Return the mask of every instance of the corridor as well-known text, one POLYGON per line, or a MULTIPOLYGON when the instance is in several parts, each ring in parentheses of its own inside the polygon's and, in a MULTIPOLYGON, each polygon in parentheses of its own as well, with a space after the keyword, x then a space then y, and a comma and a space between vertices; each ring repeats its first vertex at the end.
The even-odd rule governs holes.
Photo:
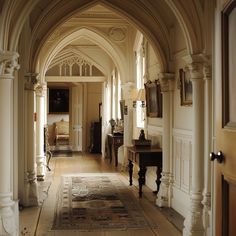
POLYGON ((51 235, 60 236, 64 235, 69 236, 77 235, 82 236, 94 235, 98 236, 119 235, 132 235, 139 236, 143 235, 148 236, 177 236, 181 234, 166 218, 155 205, 155 197, 149 188, 143 187, 144 195, 142 199, 138 199, 138 191, 136 178, 132 187, 128 186, 128 175, 124 172, 119 172, 108 163, 106 159, 102 159, 100 155, 96 154, 73 154, 73 157, 53 157, 50 163, 51 171, 48 173, 44 182, 38 182, 39 184, 38 188, 40 193, 39 195, 41 199, 45 199, 40 207, 23 208, 20 212, 20 235, 31 235, 40 236, 44 235, 53 236, 51 235), (134 199, 142 210, 147 219, 153 223, 151 224, 157 227, 140 229, 114 230, 110 229, 93 231, 87 230, 88 231, 72 230, 51 230, 53 223, 53 221, 60 183, 63 176, 76 176, 79 175, 83 175, 94 176, 105 175, 109 176, 116 175, 129 190, 128 191, 133 195, 134 199))

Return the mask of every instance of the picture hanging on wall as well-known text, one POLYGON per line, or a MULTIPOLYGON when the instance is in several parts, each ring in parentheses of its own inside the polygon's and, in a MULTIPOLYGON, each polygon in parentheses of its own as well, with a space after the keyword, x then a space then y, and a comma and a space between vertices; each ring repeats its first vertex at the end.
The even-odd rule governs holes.
POLYGON ((146 83, 145 84, 146 102, 147 110, 146 108, 147 116, 150 117, 162 117, 162 97, 160 84, 158 80, 154 80, 156 81, 149 81, 146 83))
POLYGON ((65 114, 69 113, 69 89, 67 88, 49 88, 49 114, 65 114))
POLYGON ((181 69, 179 70, 180 84, 180 92, 181 102, 181 106, 191 106, 192 104, 192 83, 190 79, 190 72, 187 70, 181 69))

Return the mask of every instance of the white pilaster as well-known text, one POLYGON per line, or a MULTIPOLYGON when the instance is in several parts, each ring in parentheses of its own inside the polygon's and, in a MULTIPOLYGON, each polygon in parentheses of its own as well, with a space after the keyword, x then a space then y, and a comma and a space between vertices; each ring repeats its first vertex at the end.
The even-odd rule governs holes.
POLYGON ((205 118, 204 116, 205 121, 204 136, 205 143, 204 156, 204 186, 203 199, 202 203, 204 208, 203 209, 203 213, 204 227, 206 231, 209 231, 210 226, 211 208, 211 165, 209 157, 209 153, 213 150, 212 147, 212 139, 211 141, 212 133, 212 87, 211 68, 209 65, 205 65, 204 68, 204 83, 205 103, 204 110, 205 118))
POLYGON ((162 138, 163 142, 162 150, 163 150, 162 164, 161 183, 159 191, 157 196, 156 203, 159 207, 169 207, 170 205, 170 181, 171 177, 170 168, 170 163, 171 155, 170 157, 171 149, 171 142, 172 120, 172 101, 171 103, 172 98, 173 84, 174 74, 168 73, 160 73, 159 76, 160 81, 161 85, 161 89, 163 101, 163 134, 162 138))
POLYGON ((11 116, 10 118, 11 110, 11 100, 12 100, 10 96, 13 83, 12 79, 14 78, 13 72, 17 69, 19 69, 19 66, 17 62, 18 54, 13 52, 0 51, 0 113, 1 111, 0 120, 0 128, 1 132, 0 141, 0 235, 11 235, 18 236, 18 221, 19 217, 17 209, 18 207, 18 202, 13 202, 13 195, 11 187, 11 165, 12 165, 10 157, 11 143, 11 139, 10 135, 11 131, 11 116))
POLYGON ((190 204, 190 208, 187 216, 184 222, 183 236, 200 236, 204 235, 203 218, 203 206, 201 202, 203 198, 202 197, 203 190, 204 176, 202 173, 204 160, 204 97, 203 64, 202 61, 192 61, 189 66, 191 77, 193 92, 193 133, 192 164, 192 172, 191 187, 190 204))
POLYGON ((25 145, 26 151, 26 162, 27 164, 25 176, 25 194, 24 205, 29 206, 37 206, 38 204, 38 195, 36 177, 36 147, 35 124, 34 110, 35 102, 35 86, 38 82, 37 78, 37 74, 31 73, 30 73, 25 76, 26 81, 25 82, 25 125, 26 133, 25 131, 26 137, 25 145))
POLYGON ((46 157, 44 151, 44 127, 45 121, 44 123, 44 118, 45 106, 44 108, 46 94, 47 90, 47 86, 44 84, 38 84, 36 88, 36 153, 37 173, 37 180, 42 181, 43 181, 46 173, 46 157))

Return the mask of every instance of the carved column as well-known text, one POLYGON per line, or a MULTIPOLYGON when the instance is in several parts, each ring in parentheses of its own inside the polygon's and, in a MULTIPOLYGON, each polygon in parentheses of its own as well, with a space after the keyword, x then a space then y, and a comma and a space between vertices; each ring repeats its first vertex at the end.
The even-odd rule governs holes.
POLYGON ((204 116, 205 121, 204 138, 205 142, 204 157, 204 175, 205 177, 204 182, 204 186, 203 199, 202 203, 204 207, 203 210, 204 224, 204 228, 207 230, 210 226, 210 220, 211 214, 210 216, 211 204, 211 165, 209 155, 212 149, 213 151, 212 144, 212 113, 213 115, 212 106, 212 83, 211 72, 211 68, 209 65, 205 65, 204 68, 204 82, 205 104, 204 110, 205 118, 204 116))
POLYGON ((47 88, 46 84, 37 84, 36 91, 36 153, 37 173, 37 180, 39 181, 43 181, 46 173, 46 159, 44 151, 44 115, 45 109, 44 107, 47 88))
POLYGON ((161 183, 159 191, 157 197, 156 204, 161 207, 169 207, 170 205, 170 183, 171 175, 170 171, 171 149, 171 145, 172 117, 172 100, 173 86, 174 74, 166 73, 162 73, 158 75, 160 80, 161 85, 161 89, 163 101, 163 137, 162 135, 163 144, 162 148, 163 152, 161 180, 161 183))
POLYGON ((202 202, 201 204, 202 198, 204 178, 203 170, 204 166, 204 129, 204 96, 203 65, 202 61, 194 61, 189 64, 193 91, 193 137, 192 144, 193 142, 192 151, 192 173, 191 186, 190 203, 190 207, 186 218, 184 222, 184 226, 183 235, 188 236, 200 236, 204 235, 203 221, 202 217, 203 209, 202 202))
POLYGON ((11 96, 14 76, 13 74, 15 70, 19 69, 19 66, 17 62, 18 57, 18 53, 5 51, 0 51, 0 114, 0 128, 1 132, 0 139, 0 235, 18 235, 18 218, 19 218, 17 209, 18 207, 18 202, 13 202, 13 195, 11 187, 11 164, 12 166, 10 155, 11 157, 11 140, 10 136, 11 130, 11 109, 12 105, 11 103, 12 99, 11 96))
POLYGON ((25 182, 26 186, 25 191, 26 191, 24 204, 28 206, 33 206, 38 205, 38 195, 36 177, 36 147, 35 124, 35 112, 34 108, 35 102, 35 87, 38 81, 37 78, 37 74, 31 73, 30 73, 25 76, 26 81, 25 82, 25 118, 25 136, 26 150, 25 150, 27 162, 26 160, 27 169, 26 167, 25 182))

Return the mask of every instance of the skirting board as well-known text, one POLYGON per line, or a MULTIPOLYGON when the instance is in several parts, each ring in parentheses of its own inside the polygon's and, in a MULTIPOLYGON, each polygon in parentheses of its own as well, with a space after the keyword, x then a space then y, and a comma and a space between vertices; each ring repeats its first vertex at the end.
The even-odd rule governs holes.
POLYGON ((171 200, 171 207, 183 216, 186 217, 188 212, 188 210, 190 206, 190 195, 178 189, 173 186, 173 196, 174 196, 171 200))

